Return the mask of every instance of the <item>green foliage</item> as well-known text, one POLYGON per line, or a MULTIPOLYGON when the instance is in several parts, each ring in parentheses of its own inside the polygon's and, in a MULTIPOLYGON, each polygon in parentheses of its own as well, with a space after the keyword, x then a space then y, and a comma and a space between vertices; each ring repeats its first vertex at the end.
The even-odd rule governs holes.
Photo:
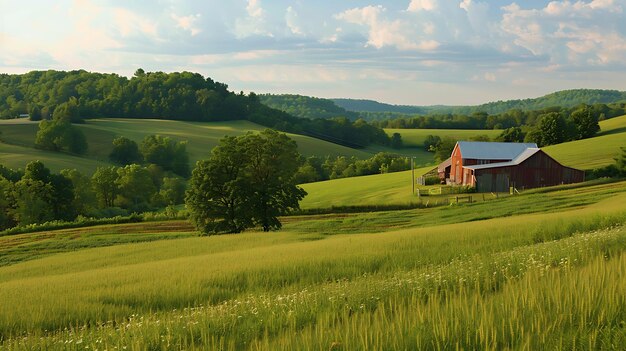
POLYGON ((401 134, 399 133, 393 133, 390 142, 390 146, 395 149, 399 149, 403 147, 403 143, 402 141, 401 134))
POLYGON ((452 152, 457 142, 455 139, 449 137, 445 137, 435 146, 435 157, 438 162, 442 162, 447 159, 451 157, 452 152))
POLYGON ((354 157, 350 158, 342 156, 321 158, 312 156, 306 159, 296 174, 296 183, 301 184, 325 180, 351 177, 401 171, 410 169, 410 159, 406 157, 384 152, 380 152, 367 159, 361 160, 354 157))
POLYGON ((13 183, 1 175, 0 176, 0 231, 14 226, 15 222, 11 213, 12 200, 13 194, 13 183))
POLYGON ((538 98, 492 102, 475 106, 406 106, 385 104, 370 100, 338 99, 332 99, 340 107, 350 111, 359 111, 361 116, 371 120, 388 118, 389 114, 415 114, 432 115, 461 114, 470 115, 475 113, 500 114, 513 110, 521 110, 525 111, 545 109, 556 106, 561 106, 567 108, 575 107, 581 104, 605 104, 626 102, 626 92, 613 90, 585 89, 574 89, 555 92, 538 98))
POLYGON ((38 121, 42 120, 42 114, 41 110, 37 105, 33 105, 29 110, 29 119, 32 121, 38 121))
POLYGON ((567 135, 567 126, 563 117, 558 112, 552 112, 540 116, 539 123, 536 129, 531 133, 529 133, 528 138, 537 143, 540 147, 549 145, 558 144, 566 141, 567 135))
POLYGON ((143 156, 139 153, 139 148, 136 142, 125 137, 121 136, 114 139, 113 142, 113 149, 109 155, 109 158, 112 162, 123 165, 126 165, 134 163, 139 163, 143 160, 143 156))
POLYGON ((184 203, 186 189, 187 185, 184 179, 177 177, 164 177, 161 184, 159 194, 166 205, 176 205, 184 203))
POLYGON ((80 116, 78 100, 74 97, 70 97, 68 101, 60 104, 54 110, 53 115, 53 120, 62 121, 70 123, 82 123, 83 121, 80 116))
POLYGON ((496 139, 496 141, 503 142, 523 142, 525 137, 524 133, 520 127, 512 127, 504 130, 502 132, 496 139))
POLYGON ((146 162, 158 165, 160 167, 164 170, 172 172, 183 177, 187 177, 189 174, 189 157, 186 149, 187 147, 187 142, 178 142, 168 137, 164 137, 160 135, 152 135, 145 137, 141 145, 141 152, 146 162))
POLYGON ((24 178, 14 184, 12 197, 14 200, 14 204, 11 210, 11 214, 18 224, 25 225, 48 221, 54 219, 53 204, 53 190, 51 185, 42 181, 26 178, 24 178))
POLYGON ((423 145, 425 151, 429 151, 432 152, 436 151, 437 146, 441 141, 441 137, 432 135, 428 135, 424 141, 423 145))
POLYGON ((578 140, 583 139, 589 138, 594 136, 600 131, 599 120, 599 116, 593 113, 588 106, 586 106, 574 111, 570 116, 575 128, 575 134, 574 139, 578 140))
MULTIPOLYGON (((252 93, 247 96, 228 91, 228 86, 196 73, 186 72, 143 72, 128 79, 115 74, 90 73, 82 70, 68 72, 50 71, 34 71, 21 75, 0 75, 0 118, 11 118, 26 112, 26 107, 34 105, 41 106, 44 117, 54 111, 55 116, 75 122, 80 122, 80 116, 92 118, 113 116, 131 118, 155 118, 192 121, 216 121, 247 120, 271 128, 287 132, 297 133, 319 138, 346 146, 363 148, 374 142, 385 146, 389 141, 385 134, 377 127, 359 128, 351 123, 347 126, 340 121, 320 118, 299 118, 264 105, 256 94, 252 93)), ((351 113, 336 114, 331 117, 353 117, 351 113)))
POLYGON ((323 118, 328 119, 338 117, 347 117, 353 120, 359 119, 357 113, 348 111, 336 105, 332 100, 307 96, 283 94, 283 95, 264 94, 259 96, 260 102, 268 106, 285 112, 297 117, 313 119, 316 118, 323 118))
POLYGON ((84 154, 87 150, 88 145, 85 137, 81 130, 78 129, 69 122, 69 120, 59 117, 58 119, 54 119, 51 121, 44 120, 39 123, 39 129, 36 136, 35 143, 36 147, 47 150, 56 151, 66 151, 75 154, 84 154))
POLYGON ((186 205, 190 212, 190 217, 197 229, 206 234, 224 232, 240 232, 253 225, 252 214, 249 208, 247 181, 244 171, 248 163, 248 156, 243 150, 240 139, 233 137, 226 137, 221 140, 219 145, 213 149, 208 160, 198 161, 192 175, 186 197, 186 205))
POLYGON ((145 168, 136 164, 132 164, 117 169, 117 176, 115 180, 115 184, 117 188, 118 193, 114 203, 117 206, 130 209, 134 211, 141 212, 149 209, 151 200, 157 191, 157 188, 153 182, 150 172, 145 168))
POLYGON ((259 134, 249 134, 239 137, 227 137, 221 140, 219 146, 214 148, 208 160, 198 162, 193 172, 186 198, 186 205, 196 226, 202 233, 239 232, 254 225, 259 225, 266 231, 281 228, 281 223, 277 217, 299 207, 299 202, 307 193, 295 185, 295 175, 299 166, 299 156, 295 142, 283 134, 270 130, 266 130, 259 134))
POLYGON ((71 181, 74 189, 74 193, 73 206, 78 214, 85 214, 92 213, 98 206, 96 196, 91 182, 91 178, 78 171, 75 169, 65 169, 60 172, 60 174, 71 181))
POLYGON ((99 167, 94 173, 91 178, 91 183, 100 207, 114 207, 114 202, 119 192, 116 182, 118 178, 118 168, 113 166, 108 167, 99 167))

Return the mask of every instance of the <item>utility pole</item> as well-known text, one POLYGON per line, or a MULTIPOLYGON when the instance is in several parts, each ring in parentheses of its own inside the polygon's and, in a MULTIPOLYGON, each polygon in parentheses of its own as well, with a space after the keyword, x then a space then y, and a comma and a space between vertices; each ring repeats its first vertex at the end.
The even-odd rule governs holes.
POLYGON ((412 195, 415 195, 415 178, 414 161, 414 157, 411 157, 411 162, 412 180, 412 195))

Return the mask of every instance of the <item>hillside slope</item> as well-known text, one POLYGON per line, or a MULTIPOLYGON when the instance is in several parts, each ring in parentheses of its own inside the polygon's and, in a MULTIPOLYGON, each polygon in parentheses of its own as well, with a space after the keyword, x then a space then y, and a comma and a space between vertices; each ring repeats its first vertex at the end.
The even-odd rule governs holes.
MULTIPOLYGON (((389 204, 398 205, 407 204, 418 201, 416 197, 411 195, 411 171, 333 180, 301 185, 309 194, 302 202, 302 208, 328 208, 334 206, 349 206, 389 204)), ((601 132, 597 137, 550 146, 543 148, 547 153, 566 166, 587 170, 612 164, 620 151, 620 147, 626 147, 626 116, 623 116, 600 122, 601 132)), ((416 176, 420 176, 434 167, 430 166, 416 170, 416 176)), ((416 141, 422 135, 415 134, 416 141)))
POLYGON ((622 116, 600 122, 601 132, 594 138, 579 140, 550 146, 543 148, 547 153, 563 164, 568 166, 586 170, 605 166, 614 163, 614 158, 620 153, 620 147, 626 147, 626 116, 622 116))
MULTIPOLYGON (((74 164, 83 171, 94 170, 98 165, 108 164, 108 155, 112 148, 112 140, 118 136, 125 136, 140 143, 146 135, 157 134, 171 137, 177 140, 187 140, 191 166, 198 160, 207 158, 212 148, 217 145, 220 139, 227 135, 235 136, 263 130, 265 127, 246 121, 212 122, 192 122, 150 119, 92 119, 83 124, 77 125, 85 134, 90 146, 85 157, 80 157, 34 149, 34 139, 38 127, 36 123, 25 120, 12 120, 0 121, 0 139, 5 143, 0 143, 0 162, 10 167, 22 167, 31 160, 40 159, 53 170, 58 170, 74 164)), ((359 150, 298 134, 287 134, 297 142, 300 152, 306 156, 337 156, 341 155, 350 157, 369 158, 377 151, 390 151, 379 146, 359 150)))

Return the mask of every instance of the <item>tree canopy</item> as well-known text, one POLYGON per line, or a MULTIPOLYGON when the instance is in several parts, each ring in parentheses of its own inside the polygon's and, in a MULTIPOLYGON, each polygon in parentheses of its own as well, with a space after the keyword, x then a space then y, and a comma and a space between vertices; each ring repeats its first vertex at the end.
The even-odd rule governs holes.
POLYGON ((186 197, 186 203, 193 221, 198 229, 205 234, 226 232, 237 233, 254 226, 260 226, 265 231, 281 228, 279 216, 299 208, 299 202, 307 193, 295 185, 295 175, 300 164, 296 143, 284 134, 268 129, 259 134, 250 133, 239 137, 225 137, 212 151, 209 159, 198 162, 193 171, 186 197))
MULTIPOLYGON (((49 119, 52 115, 78 123, 82 118, 122 117, 127 118, 155 118, 192 121, 214 121, 247 120, 271 128, 287 132, 303 134, 351 147, 365 147, 372 143, 388 145, 388 137, 381 129, 362 122, 360 126, 341 120, 314 118, 300 118, 262 104, 258 96, 253 93, 246 95, 229 91, 227 85, 191 72, 147 72, 139 68, 131 79, 115 74, 90 73, 83 70, 73 71, 34 71, 20 75, 0 74, 0 118, 13 118, 34 109, 39 110, 41 119, 49 119)), ((348 114, 334 114, 333 117, 352 117, 348 114)))

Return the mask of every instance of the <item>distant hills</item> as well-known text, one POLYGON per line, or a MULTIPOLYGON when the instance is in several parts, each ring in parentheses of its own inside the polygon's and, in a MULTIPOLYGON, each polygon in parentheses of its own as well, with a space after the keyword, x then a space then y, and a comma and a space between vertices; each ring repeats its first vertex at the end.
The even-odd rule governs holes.
POLYGON ((420 115, 455 114, 470 115, 477 112, 484 112, 490 114, 499 114, 514 109, 529 111, 543 109, 557 106, 569 108, 582 104, 588 104, 626 102, 626 91, 591 89, 576 89, 555 92, 542 97, 492 102, 474 106, 447 106, 443 105, 425 106, 397 105, 382 103, 374 100, 337 98, 333 99, 327 99, 297 95, 275 95, 267 94, 259 96, 262 103, 272 108, 284 111, 292 115, 303 118, 322 118, 345 117, 353 120, 361 117, 370 120, 389 118, 395 115, 420 115))
POLYGON ((513 109, 528 110, 538 110, 556 106, 560 106, 566 108, 574 107, 580 104, 586 104, 626 102, 626 91, 591 89, 575 89, 559 91, 536 98, 522 99, 491 102, 474 106, 446 106, 442 105, 428 106, 418 106, 396 105, 386 104, 371 100, 347 99, 332 99, 335 104, 349 111, 360 112, 388 112, 406 114, 471 114, 477 112, 484 112, 490 114, 499 114, 513 109))

